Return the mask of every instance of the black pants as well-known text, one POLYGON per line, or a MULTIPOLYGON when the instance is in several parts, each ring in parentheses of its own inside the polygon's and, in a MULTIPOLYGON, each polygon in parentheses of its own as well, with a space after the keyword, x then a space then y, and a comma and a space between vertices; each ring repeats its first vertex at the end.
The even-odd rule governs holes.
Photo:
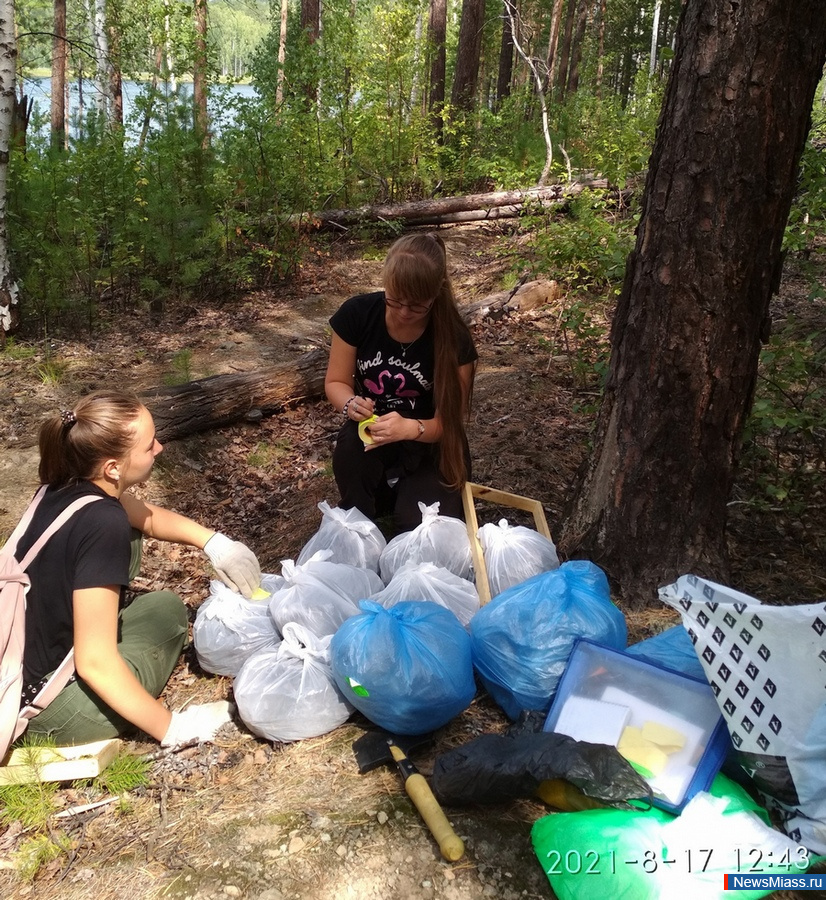
MULTIPOLYGON (((333 454, 333 471, 341 497, 341 508, 346 509, 355 507, 371 519, 392 513, 398 531, 409 531, 421 524, 421 512, 418 507, 418 501, 430 505, 439 501, 439 514, 464 519, 461 493, 446 487, 442 482, 438 466, 439 455, 438 445, 407 441, 397 442, 366 451, 359 436, 356 422, 349 421, 341 427, 333 454)), ((470 454, 466 443, 467 478, 470 478, 470 454)))

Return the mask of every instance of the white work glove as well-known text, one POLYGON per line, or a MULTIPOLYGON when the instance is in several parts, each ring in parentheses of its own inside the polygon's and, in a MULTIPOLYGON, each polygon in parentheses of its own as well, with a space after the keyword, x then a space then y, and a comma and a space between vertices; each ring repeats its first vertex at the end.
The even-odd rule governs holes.
POLYGON ((225 700, 205 704, 188 706, 185 710, 173 712, 171 721, 166 734, 161 742, 161 747, 172 747, 194 741, 203 742, 212 741, 220 728, 231 721, 229 702, 225 700))
POLYGON ((229 587, 249 599, 260 585, 261 577, 260 565, 255 555, 245 544, 232 540, 222 533, 216 533, 205 543, 204 550, 220 579, 229 587))

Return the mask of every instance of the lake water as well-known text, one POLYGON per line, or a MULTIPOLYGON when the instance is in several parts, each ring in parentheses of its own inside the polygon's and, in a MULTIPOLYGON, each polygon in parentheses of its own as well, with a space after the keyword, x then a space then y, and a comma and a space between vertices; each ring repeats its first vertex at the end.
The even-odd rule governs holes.
MULTIPOLYGON (((213 89, 207 100, 212 131, 218 131, 233 121, 233 105, 226 99, 241 98, 253 99, 257 96, 253 86, 248 84, 222 85, 213 89)), ((44 136, 48 136, 50 124, 51 79, 25 77, 23 84, 24 94, 34 102, 30 129, 44 136)), ((79 84, 76 80, 69 83, 69 104, 70 132, 74 137, 78 137, 81 107, 85 117, 95 106, 98 91, 94 82, 84 79, 79 84)), ((128 137, 137 138, 142 126, 142 116, 136 105, 136 99, 148 95, 150 83, 124 80, 122 87, 125 125, 128 137)), ((178 102, 191 104, 193 85, 184 81, 177 84, 177 90, 173 91, 169 83, 159 81, 157 87, 160 97, 156 98, 154 124, 158 124, 168 105, 178 102)))

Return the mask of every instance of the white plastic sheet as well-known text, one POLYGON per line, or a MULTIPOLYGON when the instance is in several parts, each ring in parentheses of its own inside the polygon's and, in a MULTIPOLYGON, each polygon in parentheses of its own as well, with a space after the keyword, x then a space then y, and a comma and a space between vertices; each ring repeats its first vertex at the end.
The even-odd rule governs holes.
POLYGON ((742 767, 751 776, 767 802, 781 813, 787 835, 819 854, 826 853, 826 649, 826 604, 771 607, 748 595, 690 574, 659 590, 660 599, 680 613, 727 724, 742 767))

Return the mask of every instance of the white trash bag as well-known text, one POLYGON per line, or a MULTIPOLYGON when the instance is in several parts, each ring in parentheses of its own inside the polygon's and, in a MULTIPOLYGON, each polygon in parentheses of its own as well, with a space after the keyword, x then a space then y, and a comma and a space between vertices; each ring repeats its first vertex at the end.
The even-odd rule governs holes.
POLYGON ((301 566, 290 560, 282 560, 282 573, 285 582, 284 587, 273 595, 269 604, 269 611, 276 625, 282 632, 287 623, 295 622, 305 626, 316 636, 332 635, 346 619, 360 612, 358 602, 371 596, 384 586, 377 573, 367 569, 329 561, 330 550, 317 552, 301 566))
POLYGON ((535 530, 522 526, 510 526, 504 517, 498 524, 488 523, 479 528, 477 535, 483 551, 490 589, 491 597, 538 574, 558 568, 560 564, 555 545, 547 538, 535 530))
POLYGON ((419 564, 429 562, 449 570, 458 576, 467 580, 472 580, 472 560, 470 543, 465 523, 461 519, 439 515, 439 502, 427 506, 419 501, 418 506, 422 514, 422 523, 411 531, 398 535, 388 543, 380 558, 380 574, 385 584, 389 584, 397 570, 407 563, 419 564))
MULTIPOLYGON (((261 649, 276 647, 282 638, 270 614, 268 598, 260 600, 249 600, 217 580, 211 580, 210 585, 210 594, 198 609, 193 627, 193 641, 200 666, 207 672, 234 677, 248 656, 261 649)), ((272 574, 264 574, 261 581, 261 589, 271 595, 283 585, 283 577, 272 574)))
POLYGON ((319 529, 302 548, 296 560, 297 565, 305 564, 318 550, 327 550, 331 552, 330 561, 369 569, 378 572, 379 558, 387 543, 377 525, 355 507, 348 510, 330 506, 326 501, 322 501, 317 505, 322 514, 322 521, 319 529))
POLYGON ((381 591, 370 598, 388 609, 401 602, 425 600, 434 602, 454 613, 462 624, 467 626, 473 616, 480 609, 480 600, 475 585, 444 568, 430 563, 414 563, 406 563, 398 569, 388 585, 381 591))
POLYGON ((771 606, 737 591, 690 574, 659 590, 660 600, 679 611, 726 722, 742 768, 752 778, 767 805, 779 812, 788 837, 819 854, 826 854, 826 659, 826 604, 771 606))
POLYGON ((272 741, 289 742, 322 735, 345 723, 354 708, 346 701, 333 680, 329 652, 330 636, 318 638, 307 629, 295 623, 289 623, 284 628, 282 641, 277 649, 262 650, 248 658, 234 681, 233 693, 240 718, 254 734, 272 741))

